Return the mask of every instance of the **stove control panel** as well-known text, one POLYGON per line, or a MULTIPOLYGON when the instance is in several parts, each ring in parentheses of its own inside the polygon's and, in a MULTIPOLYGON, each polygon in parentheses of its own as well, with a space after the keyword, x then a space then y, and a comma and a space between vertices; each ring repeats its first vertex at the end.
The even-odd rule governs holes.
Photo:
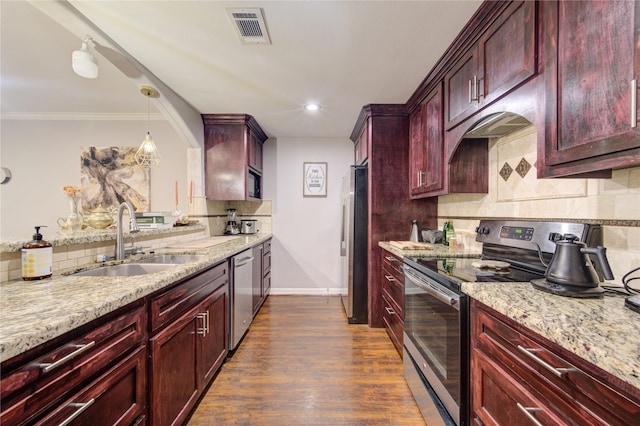
POLYGON ((529 227, 511 226, 502 226, 500 230, 500 237, 504 239, 513 239, 518 240, 531 241, 534 232, 534 228, 529 227))

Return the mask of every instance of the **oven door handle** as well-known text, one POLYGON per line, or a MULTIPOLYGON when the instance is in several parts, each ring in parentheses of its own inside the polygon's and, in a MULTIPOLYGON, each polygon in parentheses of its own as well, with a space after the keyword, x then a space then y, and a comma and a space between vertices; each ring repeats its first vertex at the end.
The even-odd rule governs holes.
POLYGON ((423 290, 440 301, 447 304, 455 309, 459 311, 459 297, 454 297, 444 292, 425 284, 412 275, 413 274, 405 268, 405 277, 421 289, 423 290))

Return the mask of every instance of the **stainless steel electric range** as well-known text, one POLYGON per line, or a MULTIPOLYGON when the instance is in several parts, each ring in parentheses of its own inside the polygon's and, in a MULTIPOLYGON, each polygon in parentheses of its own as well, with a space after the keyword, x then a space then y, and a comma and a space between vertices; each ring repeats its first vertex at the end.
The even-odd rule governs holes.
POLYGON ((555 250, 555 243, 562 234, 575 234, 591 248, 602 244, 601 226, 580 223, 490 220, 482 220, 476 230, 476 241, 482 242, 482 254, 472 258, 416 256, 404 258, 405 289, 404 348, 404 376, 425 418, 432 426, 434 413, 447 425, 468 425, 470 420, 469 345, 469 298, 460 291, 463 282, 495 282, 497 286, 506 285, 511 282, 527 282, 544 277, 545 263, 549 262, 555 250))

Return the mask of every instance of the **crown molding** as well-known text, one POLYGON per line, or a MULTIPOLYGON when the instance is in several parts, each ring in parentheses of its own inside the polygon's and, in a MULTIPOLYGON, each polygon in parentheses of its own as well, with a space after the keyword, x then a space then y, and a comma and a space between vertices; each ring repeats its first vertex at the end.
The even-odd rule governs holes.
MULTIPOLYGON (((5 120, 64 121, 147 121, 147 113, 88 113, 66 112, 61 113, 41 112, 13 112, 9 113, 0 113, 0 119, 5 120)), ((149 120, 154 121, 166 121, 166 117, 159 113, 148 115, 149 120)))

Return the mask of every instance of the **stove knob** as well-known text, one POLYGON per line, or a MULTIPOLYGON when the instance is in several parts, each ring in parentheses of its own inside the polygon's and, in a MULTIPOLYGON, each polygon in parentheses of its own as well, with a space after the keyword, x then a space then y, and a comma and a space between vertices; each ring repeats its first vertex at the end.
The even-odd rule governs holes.
POLYGON ((490 232, 490 228, 488 227, 482 227, 481 232, 481 234, 488 235, 490 232))
POLYGON ((563 239, 563 235, 560 233, 555 232, 551 232, 549 235, 548 240, 552 241, 554 243, 563 239))

